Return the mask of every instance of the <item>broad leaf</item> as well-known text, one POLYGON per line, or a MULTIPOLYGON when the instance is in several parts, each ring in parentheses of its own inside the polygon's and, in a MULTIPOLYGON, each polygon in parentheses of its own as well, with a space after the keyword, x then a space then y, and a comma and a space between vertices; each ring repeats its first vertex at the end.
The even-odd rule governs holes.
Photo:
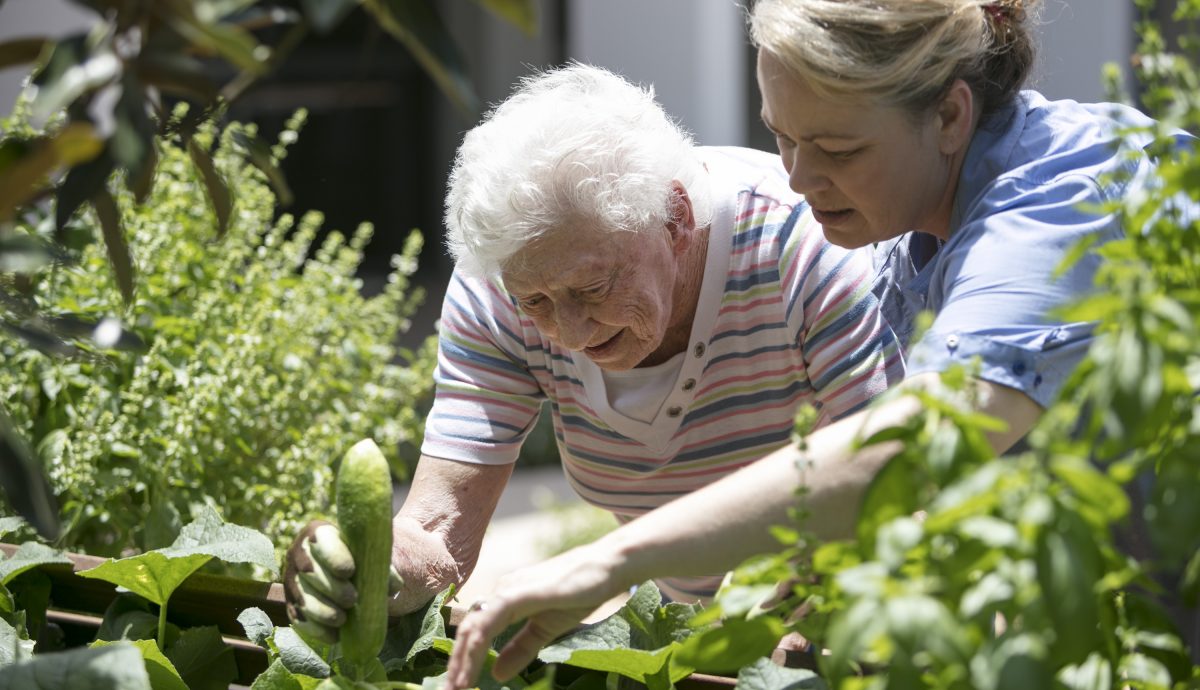
POLYGON ((753 663, 742 668, 737 675, 737 689, 742 690, 826 690, 828 687, 824 680, 808 669, 794 669, 782 667, 766 658, 762 658, 753 663))
POLYGON ((281 626, 274 629, 273 641, 279 653, 279 659, 289 672, 319 678, 324 678, 330 676, 330 667, 290 626, 281 626))
POLYGON ((121 214, 116 202, 107 188, 101 188, 91 199, 101 226, 109 260, 118 288, 125 303, 131 304, 134 297, 134 268, 132 256, 121 220, 121 214))
MULTIPOLYGON (((143 639, 126 643, 137 648, 142 656, 144 665, 153 690, 190 690, 168 658, 164 655, 153 640, 143 639)), ((118 644, 117 642, 97 641, 91 646, 98 648, 118 644)))
POLYGON ((123 642, 114 644, 42 655, 6 668, 0 676, 0 690, 151 690, 152 686, 144 664, 141 652, 132 643, 123 642))
MULTIPOLYGON (((96 639, 105 641, 155 639, 157 635, 158 615, 150 611, 151 605, 144 598, 126 593, 118 595, 105 610, 100 628, 97 632, 96 639)), ((164 642, 168 647, 178 638, 179 632, 178 626, 168 623, 164 642)))
POLYGON ((33 640, 21 637, 18 632, 4 617, 0 616, 0 669, 5 669, 0 674, 1 680, 7 671, 6 667, 32 657, 35 644, 33 640))
POLYGON ((410 667, 415 657, 422 652, 432 648, 434 639, 446 636, 445 622, 441 610, 447 597, 452 593, 453 588, 447 588, 438 594, 424 610, 418 610, 401 617, 390 625, 380 657, 387 671, 399 670, 410 667))
POLYGON ((25 520, 19 517, 11 516, 6 517, 0 517, 0 539, 9 534, 19 529, 26 524, 25 520))
POLYGON ((217 626, 203 626, 184 630, 177 641, 168 647, 167 656, 190 690, 226 690, 232 682, 236 680, 238 674, 233 648, 224 643, 217 626))
POLYGON ((456 105, 468 113, 475 113, 479 110, 478 99, 463 66, 463 62, 449 33, 429 0, 361 0, 363 6, 373 14, 381 26, 405 45, 425 70, 456 105))
POLYGON ((145 199, 157 160, 154 138, 158 129, 147 112, 148 102, 145 86, 132 74, 127 74, 122 77, 121 94, 114 110, 115 129, 110 140, 110 146, 114 160, 127 171, 126 185, 138 198, 139 202, 145 199))
POLYGON ((786 632, 784 624, 775 616, 760 616, 751 620, 741 619, 726 620, 717 627, 695 633, 683 642, 674 657, 673 662, 701 672, 718 673, 732 672, 770 654, 786 632))
POLYGON ((248 640, 257 645, 266 647, 268 638, 274 633, 274 626, 268 615, 261 609, 254 607, 243 610, 236 619, 242 625, 248 640))
POLYGON ((538 658, 545 663, 562 663, 604 672, 614 672, 647 684, 652 688, 659 687, 665 682, 673 682, 691 673, 693 669, 672 663, 672 657, 680 642, 693 632, 687 622, 696 614, 696 607, 678 604, 661 605, 661 594, 652 582, 641 586, 621 609, 605 620, 581 629, 542 650, 538 658))
POLYGON ((280 659, 275 659, 265 671, 256 678, 251 686, 250 690, 304 690, 301 684, 285 666, 280 659))
POLYGON ((230 563, 249 563, 260 565, 276 574, 278 569, 270 540, 255 530, 225 523, 210 507, 204 506, 196 520, 184 527, 180 536, 172 546, 122 559, 114 559, 91 569, 78 572, 79 576, 104 580, 126 588, 159 605, 164 605, 174 590, 193 573, 214 557, 230 563))

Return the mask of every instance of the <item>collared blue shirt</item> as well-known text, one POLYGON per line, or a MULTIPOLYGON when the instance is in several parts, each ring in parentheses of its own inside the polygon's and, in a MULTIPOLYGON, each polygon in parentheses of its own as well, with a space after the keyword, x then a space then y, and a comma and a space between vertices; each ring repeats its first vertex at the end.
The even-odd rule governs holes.
POLYGON ((876 247, 877 282, 874 289, 892 326, 906 349, 909 376, 980 360, 979 378, 1019 390, 1047 408, 1090 346, 1093 323, 1064 321, 1055 311, 1092 291, 1100 258, 1090 251, 1059 276, 1060 265, 1073 247, 1088 237, 1103 242, 1124 235, 1120 219, 1099 207, 1126 194, 1133 186, 1145 183, 1154 163, 1140 150, 1150 143, 1150 133, 1130 133, 1129 128, 1150 128, 1154 122, 1136 110, 1115 104, 1081 104, 1071 101, 1049 101, 1034 91, 1021 92, 1011 107, 988 118, 976 132, 967 152, 955 197, 949 240, 943 243, 929 234, 910 232, 876 247), (935 313, 933 324, 916 342, 911 342, 916 317, 923 309, 935 313))

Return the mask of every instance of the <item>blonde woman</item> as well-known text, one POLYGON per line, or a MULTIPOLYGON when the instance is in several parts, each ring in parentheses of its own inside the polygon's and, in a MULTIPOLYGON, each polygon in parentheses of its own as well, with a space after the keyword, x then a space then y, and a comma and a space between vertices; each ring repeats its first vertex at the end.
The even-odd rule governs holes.
MULTIPOLYGON (((829 241, 846 248, 876 247, 876 293, 907 351, 906 386, 930 386, 947 367, 976 360, 981 363, 975 383, 982 411, 1006 421, 1009 429, 990 438, 997 453, 1006 450, 1029 430, 1085 353, 1092 336, 1092 324, 1063 322, 1054 309, 1091 289, 1099 258, 1088 254, 1063 276, 1054 274, 1066 252, 1084 237, 1104 241, 1124 233, 1117 218, 1095 210, 1100 203, 1124 196, 1153 170, 1154 162, 1140 150, 1149 140, 1123 134, 1126 127, 1152 124, 1142 114, 1122 106, 1053 102, 1021 88, 1034 58, 1023 0, 758 0, 749 23, 757 47, 763 120, 774 133, 794 191, 804 194, 829 241), (918 341, 910 342, 913 317, 925 308, 936 313, 932 326, 918 341)), ((489 640, 514 621, 529 620, 502 651, 492 670, 497 679, 511 676, 532 660, 540 647, 575 626, 591 609, 625 587, 652 577, 729 569, 747 557, 776 548, 767 527, 785 522, 799 486, 806 487, 807 529, 821 537, 850 536, 866 485, 896 450, 882 445, 852 453, 851 442, 864 431, 901 422, 920 410, 910 396, 840 421, 811 435, 803 471, 796 447, 782 449, 729 477, 655 510, 595 542, 508 577, 459 626, 447 688, 466 688, 477 677, 489 640)))

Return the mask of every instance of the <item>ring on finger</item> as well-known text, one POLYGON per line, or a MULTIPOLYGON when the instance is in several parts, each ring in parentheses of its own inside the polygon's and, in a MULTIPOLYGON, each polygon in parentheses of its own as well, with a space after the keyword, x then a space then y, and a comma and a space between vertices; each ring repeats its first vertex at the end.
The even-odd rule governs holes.
POLYGON ((483 611, 487 609, 487 603, 484 599, 480 599, 473 602, 469 607, 467 612, 476 612, 483 611))

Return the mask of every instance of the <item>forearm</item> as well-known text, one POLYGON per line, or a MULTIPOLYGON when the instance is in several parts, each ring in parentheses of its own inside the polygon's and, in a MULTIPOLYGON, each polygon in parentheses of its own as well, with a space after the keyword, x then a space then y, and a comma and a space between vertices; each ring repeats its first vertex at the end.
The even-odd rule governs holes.
POLYGON ((853 451, 855 442, 885 427, 900 423, 916 412, 919 406, 910 398, 899 398, 870 413, 860 413, 810 434, 803 452, 792 443, 723 479, 649 513, 605 536, 599 546, 618 555, 614 565, 617 579, 627 586, 653 577, 713 574, 727 569, 753 555, 775 551, 781 547, 771 534, 770 526, 790 524, 789 510, 800 505, 810 517, 803 527, 822 541, 852 536, 863 496, 874 475, 898 450, 894 443, 853 451))
POLYGON ((419 464, 407 499, 393 520, 393 563, 406 584, 390 606, 392 613, 402 613, 420 608, 438 592, 453 584, 461 586, 470 575, 476 564, 485 531, 512 469, 510 465, 500 466, 476 465, 423 457, 419 464))

